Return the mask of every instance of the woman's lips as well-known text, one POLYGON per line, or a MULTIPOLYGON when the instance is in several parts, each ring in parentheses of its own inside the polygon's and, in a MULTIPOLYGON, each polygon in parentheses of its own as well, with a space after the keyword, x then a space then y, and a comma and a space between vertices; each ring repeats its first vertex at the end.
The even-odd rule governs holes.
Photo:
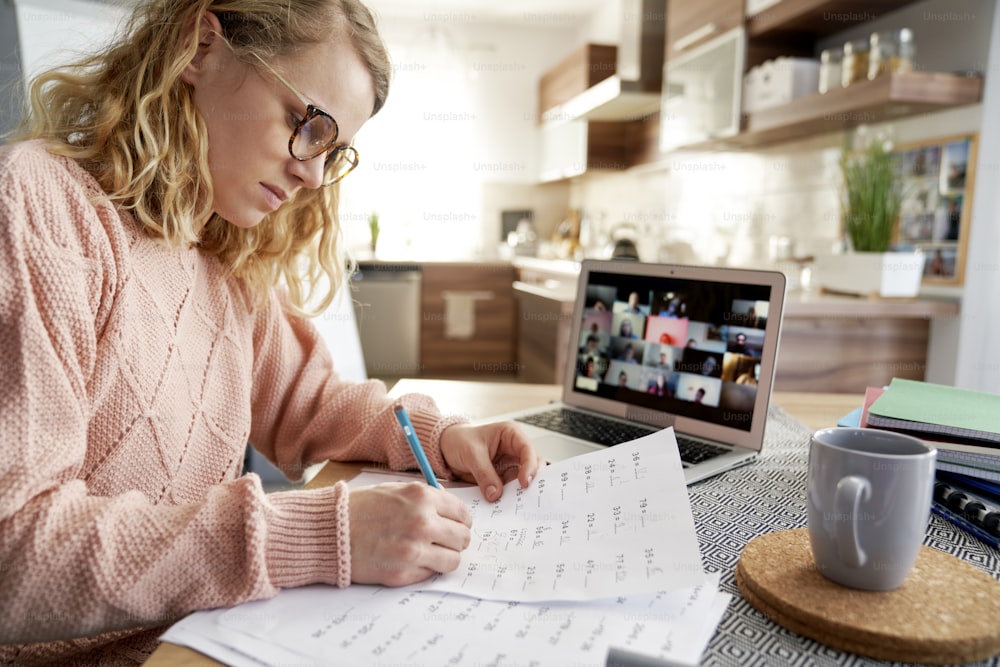
POLYGON ((261 187, 268 205, 272 211, 277 210, 287 198, 287 196, 285 192, 279 188, 262 183, 261 182, 261 187))

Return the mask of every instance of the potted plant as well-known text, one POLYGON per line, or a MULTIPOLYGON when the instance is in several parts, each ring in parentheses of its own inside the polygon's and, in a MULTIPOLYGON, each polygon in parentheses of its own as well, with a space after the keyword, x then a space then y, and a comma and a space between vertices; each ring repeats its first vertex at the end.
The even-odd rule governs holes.
POLYGON ((846 232, 853 251, 882 253, 888 251, 894 237, 902 200, 901 191, 898 185, 898 166, 889 146, 884 142, 873 140, 861 154, 852 154, 845 151, 841 158, 841 169, 844 182, 843 219, 846 232))
POLYGON ((916 296, 920 289, 925 255, 920 251, 892 251, 891 247, 896 234, 902 200, 898 161, 892 152, 891 144, 882 137, 875 137, 859 152, 844 151, 840 163, 843 180, 842 216, 849 247, 846 253, 817 258, 817 282, 829 290, 849 293, 887 297, 903 297, 916 296))

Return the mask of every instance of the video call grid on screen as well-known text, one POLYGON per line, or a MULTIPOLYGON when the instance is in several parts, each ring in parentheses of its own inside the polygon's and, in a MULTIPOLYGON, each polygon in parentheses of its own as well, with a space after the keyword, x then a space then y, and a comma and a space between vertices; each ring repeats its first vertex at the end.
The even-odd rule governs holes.
POLYGON ((761 364, 771 287, 674 278, 655 278, 591 272, 587 285, 574 383, 574 391, 749 431, 761 372, 761 364))

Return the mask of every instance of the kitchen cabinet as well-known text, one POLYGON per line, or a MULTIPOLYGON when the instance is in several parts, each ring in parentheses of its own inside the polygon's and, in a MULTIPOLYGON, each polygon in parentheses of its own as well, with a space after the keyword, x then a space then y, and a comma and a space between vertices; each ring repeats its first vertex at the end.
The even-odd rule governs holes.
MULTIPOLYGON (((885 74, 875 79, 856 82, 850 86, 795 99, 791 103, 745 115, 741 132, 727 144, 737 147, 755 147, 789 141, 823 133, 854 128, 861 124, 877 123, 979 102, 982 96, 983 81, 981 77, 923 71, 885 74)), ((914 0, 812 0, 785 0, 747 19, 747 69, 777 55, 814 57, 817 43, 820 39, 911 4, 914 0)))
MULTIPOLYGON (((574 177, 595 169, 622 169, 664 162, 675 149, 739 149, 763 147, 813 136, 981 102, 983 89, 983 77, 923 71, 890 74, 825 93, 797 98, 788 104, 749 114, 740 114, 742 74, 764 61, 781 56, 815 57, 817 43, 823 38, 916 2, 911 0, 782 0, 745 19, 742 0, 668 2, 662 109, 627 122, 609 122, 605 126, 580 120, 572 127, 541 126, 540 133, 542 181, 574 177), (722 130, 678 135, 664 125, 678 125, 678 112, 693 116, 689 122, 699 128, 710 115, 696 103, 678 105, 671 101, 671 57, 675 66, 697 57, 711 42, 724 42, 723 35, 734 34, 736 52, 742 60, 730 63, 734 78, 728 109, 737 108, 737 131, 727 131, 724 123, 715 123, 722 130)), ((551 117, 558 117, 559 105, 543 101, 551 117)), ((540 99, 565 101, 564 94, 540 94, 540 99)), ((712 114, 721 114, 721 105, 715 101, 712 114)), ((708 80, 703 75, 691 75, 695 82, 708 80)), ((578 50, 574 56, 579 62, 586 52, 578 50)), ((724 64, 713 64, 712 71, 720 71, 724 64)), ((576 90, 584 84, 577 77, 576 90)), ((705 99, 715 96, 706 92, 705 99)))
POLYGON ((799 44, 808 47, 820 37, 830 35, 913 3, 916 0, 783 0, 747 18, 746 23, 748 35, 751 39, 762 41, 780 41, 787 45, 799 44))
POLYGON ((514 269, 510 263, 429 263, 423 264, 421 291, 420 351, 421 375, 425 377, 460 377, 490 380, 500 376, 514 376, 518 367, 516 354, 517 310, 513 295, 514 269))
POLYGON ((636 163, 633 137, 640 135, 647 118, 659 113, 667 6, 666 0, 618 0, 621 17, 620 41, 617 46, 587 44, 578 49, 542 76, 539 82, 539 112, 540 178, 543 182, 570 178, 593 170, 624 170, 636 163))
MULTIPOLYGON (((605 79, 616 73, 617 47, 613 45, 593 44, 586 44, 571 53, 541 77, 539 84, 539 120, 544 121, 547 112, 551 111, 605 79)), ((552 120, 568 120, 561 118, 549 119, 552 120)))
POLYGON ((661 119, 660 150, 666 151, 700 142, 728 137, 738 134, 741 128, 742 89, 746 43, 743 27, 735 27, 707 41, 698 40, 697 46, 681 51, 667 59, 665 66, 661 119))
POLYGON ((665 60, 669 64, 670 59, 681 55, 742 25, 743 19, 744 0, 675 1, 668 3, 667 15, 665 60))
POLYGON ((630 166, 627 153, 627 124, 604 121, 569 120, 562 122, 545 123, 540 129, 540 181, 549 182, 578 176, 588 171, 603 170, 624 170, 630 166))
POLYGON ((515 261, 517 280, 513 285, 519 313, 519 324, 517 348, 518 358, 518 380, 525 382, 548 383, 562 383, 568 361, 573 311, 580 264, 573 262, 555 262, 523 258, 515 261))
MULTIPOLYGON (((858 125, 884 122, 981 102, 983 89, 983 77, 940 72, 918 71, 884 75, 872 81, 860 81, 848 87, 798 98, 788 104, 741 116, 739 131, 730 135, 684 141, 667 136, 664 125, 678 120, 669 100, 672 93, 669 71, 672 56, 676 65, 718 37, 719 32, 708 28, 729 27, 732 22, 720 22, 724 7, 737 17, 745 33, 744 71, 778 56, 815 57, 817 43, 826 37, 914 3, 908 0, 783 0, 743 20, 742 11, 731 8, 728 0, 717 2, 673 2, 669 3, 663 109, 659 119, 646 119, 641 127, 630 130, 630 146, 627 154, 630 166, 664 161, 674 149, 742 149, 769 146, 827 133, 852 129, 858 125)), ((698 124, 705 120, 702 114, 691 122, 698 124)))
POLYGON ((540 181, 547 182, 571 178, 593 170, 624 170, 629 166, 626 154, 626 124, 609 121, 592 121, 566 117, 561 106, 615 73, 617 48, 613 46, 589 44, 576 50, 539 80, 539 147, 540 181))

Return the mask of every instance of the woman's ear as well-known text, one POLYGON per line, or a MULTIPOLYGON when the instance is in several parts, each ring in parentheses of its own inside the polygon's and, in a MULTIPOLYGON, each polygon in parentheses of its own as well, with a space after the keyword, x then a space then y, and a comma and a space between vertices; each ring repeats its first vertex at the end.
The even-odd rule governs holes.
POLYGON ((206 12, 199 17, 193 18, 189 21, 188 31, 185 41, 186 48, 192 41, 197 40, 197 49, 192 59, 184 69, 180 78, 188 84, 194 85, 203 71, 206 58, 210 58, 222 45, 222 27, 218 18, 213 12, 206 12))

